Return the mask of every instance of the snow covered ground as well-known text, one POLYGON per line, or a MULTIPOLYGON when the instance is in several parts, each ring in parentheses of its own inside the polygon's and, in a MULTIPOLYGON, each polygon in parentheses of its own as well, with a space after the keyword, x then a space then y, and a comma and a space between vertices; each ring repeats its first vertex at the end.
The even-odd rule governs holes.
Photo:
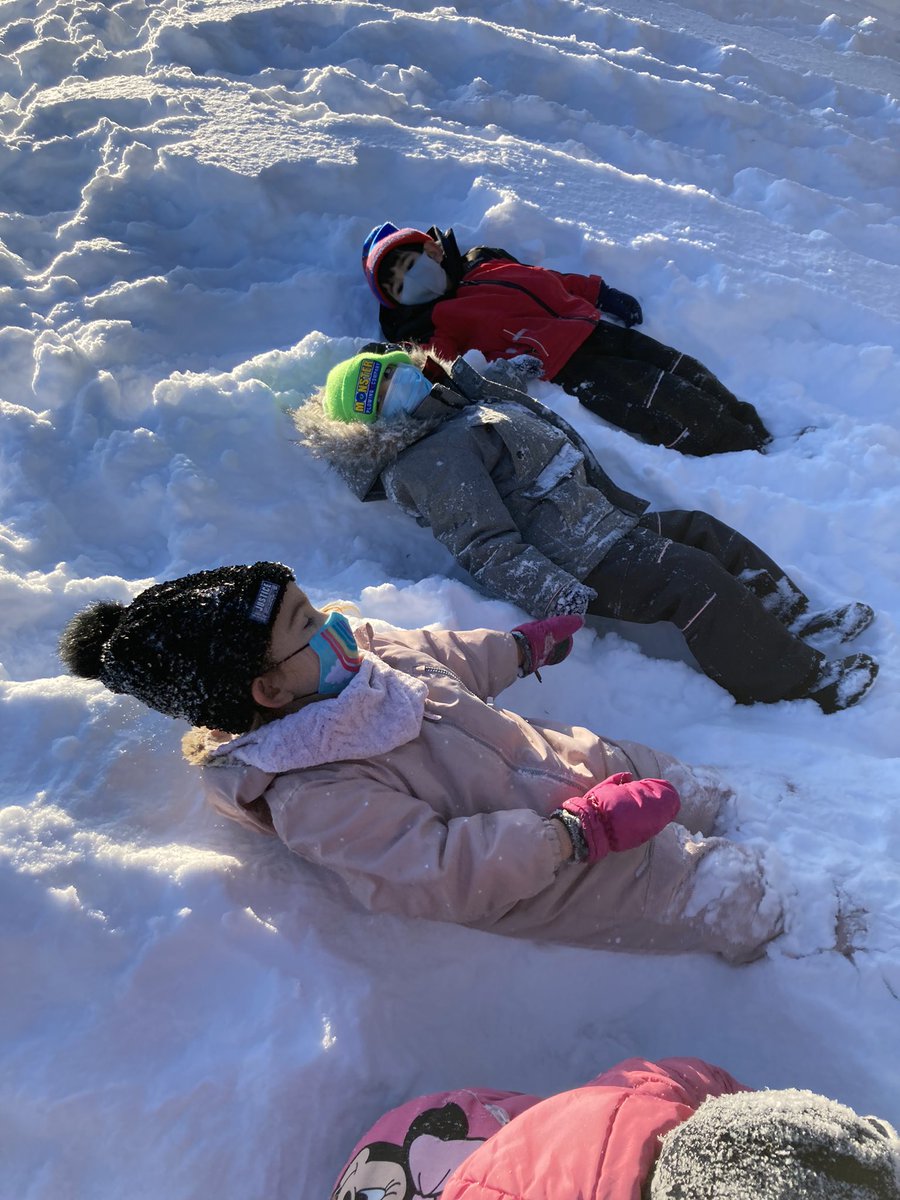
POLYGON ((699 1054, 755 1086, 810 1086, 900 1124, 900 588, 900 137, 900 15, 891 0, 632 1, 617 7, 572 0, 458 0, 454 6, 291 0, 124 0, 116 4, 5 0, 0 6, 0 393, 2 412, 0 943, 0 1196, 24 1200, 324 1196, 351 1143, 383 1109, 416 1093, 474 1083, 541 1092, 572 1086, 627 1055, 699 1054), (680 659, 650 656, 667 642, 583 633, 569 663, 503 697, 519 711, 579 722, 726 769, 738 792, 729 827, 737 838, 766 840, 792 904, 792 926, 764 962, 740 970, 700 956, 657 958, 576 951, 356 912, 333 879, 207 811, 179 752, 180 726, 59 670, 55 637, 72 612, 97 596, 126 600, 152 581, 219 564, 275 557, 292 564, 315 599, 349 597, 368 615, 402 625, 511 626, 522 614, 477 595, 432 537, 387 505, 363 505, 293 443, 284 407, 300 403, 331 366, 377 332, 375 309, 358 267, 361 238, 381 220, 454 226, 463 247, 484 242, 559 270, 594 270, 643 301, 647 333, 698 356, 755 405, 778 436, 772 453, 685 459, 606 427, 549 384, 533 390, 578 425, 617 480, 663 507, 703 507, 753 536, 823 604, 855 596, 875 605, 879 618, 860 643, 881 661, 881 678, 861 707, 827 718, 810 702, 743 708, 680 659), (832 950, 836 894, 866 922, 832 950))

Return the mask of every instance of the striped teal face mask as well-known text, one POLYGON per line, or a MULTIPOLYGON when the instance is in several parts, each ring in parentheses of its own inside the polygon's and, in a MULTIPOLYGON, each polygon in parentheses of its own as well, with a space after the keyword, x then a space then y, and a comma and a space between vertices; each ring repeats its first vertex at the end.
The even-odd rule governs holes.
POLYGON ((339 694, 359 670, 362 658, 349 622, 343 613, 332 611, 323 626, 313 635, 308 644, 319 660, 319 674, 318 695, 333 696, 339 694))

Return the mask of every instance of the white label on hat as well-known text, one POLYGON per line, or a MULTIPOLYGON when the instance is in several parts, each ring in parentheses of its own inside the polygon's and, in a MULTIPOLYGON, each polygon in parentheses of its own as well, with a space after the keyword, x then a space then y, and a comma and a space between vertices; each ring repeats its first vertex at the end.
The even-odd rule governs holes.
POLYGON ((249 615, 251 620, 259 623, 268 624, 273 606, 280 592, 280 585, 271 581, 263 581, 249 615))

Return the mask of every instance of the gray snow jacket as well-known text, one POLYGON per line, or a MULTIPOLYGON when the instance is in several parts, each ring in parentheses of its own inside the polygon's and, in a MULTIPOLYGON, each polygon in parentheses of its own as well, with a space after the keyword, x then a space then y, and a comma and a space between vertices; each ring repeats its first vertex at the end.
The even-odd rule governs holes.
POLYGON ((608 478, 579 434, 550 409, 517 388, 486 378, 460 357, 451 367, 451 385, 437 384, 413 417, 371 424, 345 424, 331 420, 324 411, 321 393, 296 412, 295 421, 303 443, 337 470, 360 499, 388 498, 432 532, 485 592, 518 605, 537 618, 563 611, 583 611, 595 593, 581 584, 618 540, 634 528, 648 503, 619 488, 608 478))

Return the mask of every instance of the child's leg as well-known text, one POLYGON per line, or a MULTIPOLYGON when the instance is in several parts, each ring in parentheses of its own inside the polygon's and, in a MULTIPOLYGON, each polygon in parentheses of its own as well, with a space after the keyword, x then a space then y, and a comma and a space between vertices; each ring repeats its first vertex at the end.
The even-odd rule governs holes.
POLYGON ((549 888, 517 904, 485 927, 495 932, 618 951, 667 952, 690 951, 720 954, 732 963, 748 962, 763 955, 766 944, 783 930, 782 900, 767 881, 761 852, 717 838, 694 837, 679 824, 671 824, 645 846, 628 852, 612 854, 592 867, 562 868, 549 888))
POLYGON ((663 404, 656 402, 661 370, 650 365, 615 357, 586 357, 583 347, 552 380, 580 401, 582 405, 606 421, 635 435, 652 444, 681 447, 685 437, 685 424, 675 419, 663 404))
POLYGON ((732 576, 712 553, 665 538, 640 525, 610 550, 585 583, 599 593, 588 610, 594 615, 642 623, 670 621, 680 630, 703 671, 743 703, 797 698, 808 693, 821 673, 825 657, 789 632, 783 624, 745 584, 732 576))
POLYGON ((603 322, 553 379, 598 416, 647 440, 700 456, 724 451, 761 448, 770 438, 753 406, 740 401, 700 363, 636 331, 625 329, 603 322))
POLYGON ((683 378, 696 387, 712 396, 721 403, 725 412, 737 422, 750 427, 764 444, 771 440, 771 435, 754 406, 748 402, 742 401, 733 393, 707 368, 693 357, 681 354, 669 369, 672 374, 683 378))
POLYGON ((758 417, 752 406, 741 401, 706 367, 696 359, 677 350, 633 328, 627 328, 605 321, 600 323, 583 345, 596 357, 609 357, 633 361, 676 376, 723 403, 728 411, 734 411, 734 415, 747 409, 758 417))
POLYGON ((671 950, 694 949, 718 953, 732 963, 750 962, 764 954, 766 944, 783 931, 784 912, 781 898, 767 880, 762 853, 754 847, 742 846, 721 838, 695 839, 678 825, 668 826, 653 842, 650 869, 650 878, 644 914, 648 949, 671 950))
POLYGON ((668 510, 646 514, 640 523, 662 537, 701 550, 713 556, 727 572, 762 601, 769 610, 785 624, 790 624, 809 607, 808 598, 775 561, 745 536, 706 512, 695 510, 668 510))

